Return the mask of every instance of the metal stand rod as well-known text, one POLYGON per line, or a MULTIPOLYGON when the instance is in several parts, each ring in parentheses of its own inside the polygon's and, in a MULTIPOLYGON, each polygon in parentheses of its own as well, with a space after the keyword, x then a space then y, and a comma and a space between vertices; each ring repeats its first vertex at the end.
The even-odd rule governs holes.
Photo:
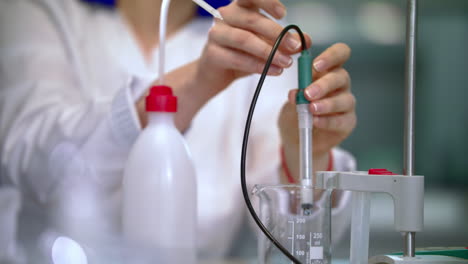
POLYGON ((407 232, 404 234, 405 246, 404 256, 410 257, 414 257, 415 255, 415 232, 407 232))
MULTIPOLYGON (((416 55, 417 20, 417 0, 408 0, 407 3, 406 42, 406 58, 405 95, 405 107, 406 105, 405 114, 405 120, 404 149, 405 147, 404 156, 404 174, 408 176, 412 176, 414 171, 414 93, 415 87, 416 55)), ((415 256, 415 232, 406 232, 404 236, 405 238, 405 243, 404 256, 413 257, 415 256)))

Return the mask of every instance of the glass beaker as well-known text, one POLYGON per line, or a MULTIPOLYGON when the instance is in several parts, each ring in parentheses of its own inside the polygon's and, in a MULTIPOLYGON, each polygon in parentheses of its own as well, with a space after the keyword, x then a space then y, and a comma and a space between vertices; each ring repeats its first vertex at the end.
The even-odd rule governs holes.
MULTIPOLYGON (((253 194, 259 198, 260 202, 260 211, 259 216, 262 222, 278 241, 296 257, 303 264, 331 264, 331 190, 324 190, 321 198, 317 201, 313 203, 312 209, 305 210, 301 202, 301 198, 302 194, 312 189, 316 192, 319 191, 310 187, 295 185, 278 185, 274 186, 256 185, 253 190, 253 194)), ((291 261, 259 230, 258 245, 258 257, 259 263, 265 264, 288 263, 291 261)))

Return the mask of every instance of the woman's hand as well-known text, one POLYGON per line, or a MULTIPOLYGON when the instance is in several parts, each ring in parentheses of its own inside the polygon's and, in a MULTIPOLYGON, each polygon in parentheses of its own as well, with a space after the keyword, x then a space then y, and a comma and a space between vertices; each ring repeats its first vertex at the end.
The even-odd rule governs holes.
MULTIPOLYGON (((165 82, 172 87, 179 100, 181 107, 176 115, 176 125, 182 132, 188 127, 194 115, 204 104, 236 79, 254 73, 261 73, 276 39, 282 30, 282 26, 258 12, 262 9, 273 17, 279 19, 285 15, 286 10, 279 0, 237 0, 224 7, 218 9, 223 17, 223 21, 216 19, 209 33, 208 39, 200 58, 169 73, 165 77, 165 82)), ((291 55, 297 53, 302 49, 300 39, 297 34, 287 33, 276 53, 269 71, 269 75, 280 75, 284 69, 292 65, 291 55)), ((144 110, 144 102, 143 97, 137 104, 138 113, 143 127, 146 123, 146 114, 144 110)), ((305 36, 307 48, 311 45, 310 36, 305 36)))
MULTIPOLYGON (((215 94, 220 91, 237 78, 254 73, 261 73, 275 41, 283 27, 274 21, 259 13, 260 8, 277 19, 282 18, 287 11, 279 0, 237 0, 224 7, 218 9, 224 20, 216 20, 209 32, 209 38, 202 55, 198 61, 198 75, 201 79, 206 80, 212 85, 210 93, 215 94)), ((280 75, 284 69, 292 65, 291 55, 300 51, 301 45, 299 35, 288 33, 275 56, 268 75, 280 75)), ((310 37, 306 36, 307 45, 310 46, 310 37)))
MULTIPOLYGON (((356 101, 354 96, 351 92, 351 81, 348 72, 343 68, 343 64, 349 59, 351 51, 347 45, 340 43, 332 46, 325 51, 314 60, 313 69, 314 82, 305 89, 305 96, 311 103, 309 104, 310 110, 313 115, 313 146, 314 170, 326 170, 328 163, 329 151, 334 147, 338 145, 351 134, 356 125, 355 105, 356 101)), ((290 170, 294 177, 298 177, 299 163, 299 143, 297 113, 295 107, 295 96, 298 90, 293 90, 289 92, 288 101, 282 108, 279 120, 279 125, 286 161, 290 170)))

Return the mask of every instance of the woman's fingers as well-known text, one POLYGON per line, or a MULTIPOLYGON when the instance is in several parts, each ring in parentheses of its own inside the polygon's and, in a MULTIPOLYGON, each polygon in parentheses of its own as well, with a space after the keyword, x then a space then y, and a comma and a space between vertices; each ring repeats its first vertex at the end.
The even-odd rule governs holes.
MULTIPOLYGON (((328 115, 337 114, 354 111, 356 104, 356 98, 351 92, 344 90, 338 91, 337 89, 337 93, 332 96, 328 97, 315 101, 311 102, 310 107, 311 113, 318 116, 321 115, 328 115)), ((297 92, 297 89, 293 90, 290 90, 288 96, 288 100, 291 104, 295 104, 295 100, 297 92)))
MULTIPOLYGON (((235 5, 227 5, 229 6, 222 7, 218 9, 223 17, 223 21, 217 21, 215 26, 224 23, 232 27, 242 29, 252 33, 259 38, 261 38, 272 46, 278 36, 283 29, 283 27, 276 22, 268 18, 256 11, 235 5)), ((299 37, 297 34, 287 33, 282 42, 279 49, 284 52, 290 54, 297 53, 301 48, 301 42, 299 37)), ((311 41, 309 36, 306 36, 307 45, 310 46, 311 41)))
MULTIPOLYGON (((223 21, 216 21, 209 33, 209 42, 208 46, 216 46, 217 54, 222 47, 224 58, 232 58, 233 61, 222 59, 226 64, 222 65, 218 63, 217 65, 232 70, 239 70, 245 73, 261 73, 262 71, 257 69, 263 67, 271 52, 274 42, 283 28, 282 26, 256 11, 251 8, 244 7, 233 2, 232 4, 219 9, 224 19, 223 21), (243 55, 235 58, 226 54, 230 49, 232 54, 241 54, 243 55), (240 58, 244 58, 247 56, 253 56, 243 63, 238 62, 240 58), (248 65, 246 68, 239 68, 239 64, 248 65), (259 62, 263 63, 259 67, 259 62)), ((281 44, 279 49, 276 53, 269 71, 270 75, 277 75, 281 73, 282 69, 289 67, 293 62, 291 55, 298 52, 301 48, 302 44, 298 35, 293 33, 288 32, 281 44)), ((305 36, 307 46, 311 46, 311 40, 309 36, 305 36)), ((262 0, 268 3, 269 0, 262 0)), ((248 2, 255 4, 249 0, 248 2)))
POLYGON ((298 90, 296 89, 291 89, 293 90, 289 90, 288 95, 288 99, 289 103, 294 104, 295 104, 296 97, 298 90))
MULTIPOLYGON (((256 57, 261 60, 266 61, 270 54, 272 46, 261 39, 251 32, 229 26, 224 24, 219 25, 210 29, 209 36, 210 40, 222 46, 241 51, 242 52, 256 57)), ((275 55, 273 62, 274 65, 285 68, 290 66, 293 61, 290 56, 278 51, 275 55)))
MULTIPOLYGON (((351 131, 353 130, 356 125, 355 104, 356 102, 354 96, 350 92, 346 92, 332 98, 333 102, 324 107, 329 107, 324 112, 319 114, 313 113, 313 119, 314 129, 339 132, 339 134, 347 135, 351 131)), ((286 116, 297 122, 296 115, 293 105, 295 104, 294 100, 297 90, 291 90, 288 95, 289 99, 289 105, 288 103, 289 114, 282 116, 286 116), (294 115, 292 119, 290 115, 294 115)), ((285 117, 283 117, 283 123, 287 123, 285 117)))
POLYGON ((337 43, 327 49, 316 58, 313 63, 313 67, 316 72, 320 73, 331 70, 331 69, 342 66, 351 56, 351 50, 347 44, 341 43, 337 43))
MULTIPOLYGON (((205 50, 208 56, 204 56, 202 63, 211 62, 210 64, 225 70, 228 78, 243 76, 250 73, 261 73, 275 42, 283 27, 274 21, 259 12, 258 9, 263 9, 269 13, 273 14, 275 8, 284 8, 280 1, 276 0, 236 0, 230 4, 218 9, 223 17, 222 21, 216 20, 209 33, 209 40, 205 50)), ((277 75, 281 74, 282 70, 292 65, 293 61, 291 55, 300 51, 302 44, 298 34, 292 32, 288 32, 283 39, 276 53, 269 71, 269 75, 277 75)), ((308 48, 311 44, 311 39, 306 34, 305 39, 305 43, 308 48)))
POLYGON ((337 69, 333 70, 314 82, 309 86, 305 89, 304 93, 306 98, 310 101, 314 101, 322 98, 326 96, 336 90, 340 89, 344 89, 346 90, 350 88, 351 79, 347 71, 341 67, 337 69))
MULTIPOLYGON (((305 89, 306 98, 311 101, 310 108, 311 112, 314 116, 314 125, 318 128, 329 130, 334 130, 347 132, 352 130, 355 125, 355 109, 356 101, 355 97, 350 90, 350 77, 346 70, 342 68, 337 68, 326 74, 311 85, 305 89)), ((291 90, 288 95, 288 99, 290 103, 294 103, 297 92, 297 90, 291 90)))
MULTIPOLYGON (((230 65, 229 68, 235 71, 238 71, 244 74, 257 73, 261 73, 263 70, 265 62, 262 60, 239 51, 233 49, 229 49, 225 47, 213 44, 208 46, 206 51, 212 59, 212 63, 219 67, 226 67, 226 65, 230 65)), ((284 69, 275 65, 271 65, 268 74, 271 75, 280 75, 284 69)))
POLYGON ((354 111, 356 103, 356 99, 355 99, 354 95, 349 92, 343 92, 339 93, 335 96, 330 97, 311 103, 311 112, 315 115, 327 115, 339 113, 344 113, 354 111))

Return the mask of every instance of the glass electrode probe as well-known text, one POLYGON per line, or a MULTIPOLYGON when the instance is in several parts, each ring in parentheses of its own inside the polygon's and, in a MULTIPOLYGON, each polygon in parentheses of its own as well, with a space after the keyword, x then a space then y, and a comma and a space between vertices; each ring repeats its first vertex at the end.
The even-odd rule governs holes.
MULTIPOLYGON (((312 144, 312 137, 313 121, 309 106, 309 102, 304 95, 304 89, 312 83, 312 58, 308 51, 309 50, 303 50, 298 60, 298 83, 299 89, 296 96, 296 108, 298 115, 299 140, 300 170, 300 178, 302 186, 313 187, 313 167, 312 144)), ((310 215, 313 205, 314 194, 313 193, 313 188, 303 188, 303 192, 301 194, 301 205, 303 209, 304 215, 310 215)))

